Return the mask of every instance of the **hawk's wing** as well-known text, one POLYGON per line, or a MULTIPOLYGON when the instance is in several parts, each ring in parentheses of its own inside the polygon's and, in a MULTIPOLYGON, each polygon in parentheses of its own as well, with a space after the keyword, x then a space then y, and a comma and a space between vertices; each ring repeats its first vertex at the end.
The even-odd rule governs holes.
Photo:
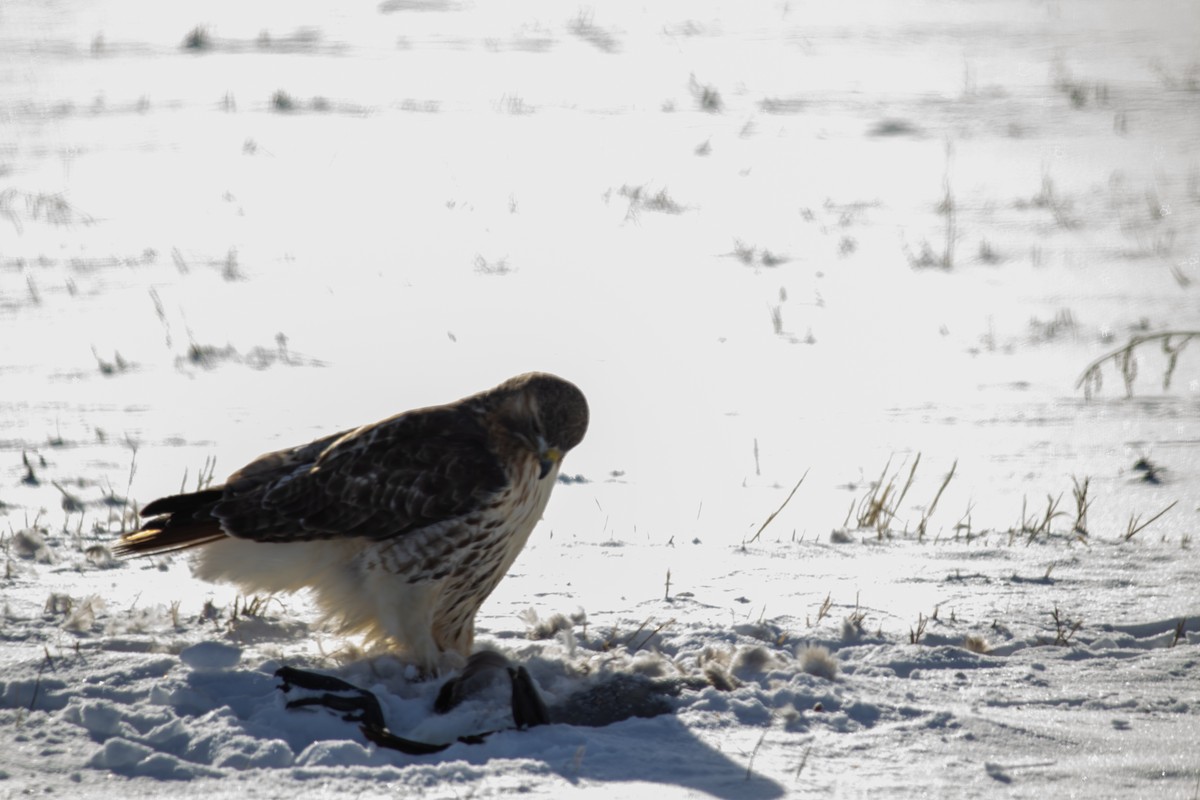
POLYGON ((226 535, 265 542, 282 542, 357 536, 379 539, 401 535, 470 513, 491 502, 507 485, 509 479, 499 456, 492 448, 481 416, 457 404, 410 411, 373 424, 320 439, 303 446, 265 454, 232 475, 223 487, 159 499, 142 510, 147 521, 140 530, 124 537, 119 550, 128 554, 161 552, 198 545, 226 535))
POLYGON ((508 478, 479 418, 461 407, 438 407, 408 412, 305 447, 277 464, 270 463, 271 455, 252 463, 232 476, 211 513, 231 536, 262 541, 289 541, 350 536, 388 538, 467 514, 488 502, 507 485, 508 478))

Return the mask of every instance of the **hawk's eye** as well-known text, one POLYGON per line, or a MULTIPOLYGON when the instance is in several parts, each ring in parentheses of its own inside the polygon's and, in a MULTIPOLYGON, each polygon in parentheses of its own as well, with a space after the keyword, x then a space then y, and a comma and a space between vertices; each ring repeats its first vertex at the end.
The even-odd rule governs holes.
POLYGON ((520 419, 509 417, 506 421, 505 426, 514 438, 532 451, 538 452, 540 448, 539 442, 540 436, 536 425, 525 419, 520 419))

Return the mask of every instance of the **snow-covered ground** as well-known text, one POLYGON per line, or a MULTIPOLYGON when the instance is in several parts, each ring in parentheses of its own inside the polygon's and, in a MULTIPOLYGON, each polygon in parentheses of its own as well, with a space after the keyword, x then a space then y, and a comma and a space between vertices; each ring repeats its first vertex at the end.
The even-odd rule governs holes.
POLYGON ((1090 401, 1075 382, 1090 362, 1139 336, 1200 329, 1200 13, 1194 2, 1116 0, 601 4, 388 0, 378 5, 10 1, 0 16, 0 796, 171 797, 564 797, 1197 797, 1200 793, 1200 342, 1170 363, 1159 339, 1135 348, 1131 398, 1113 361, 1090 401), (377 693, 394 733, 434 742, 505 725, 504 691, 477 696, 444 717, 430 713, 438 683, 409 681, 403 664, 318 628, 307 597, 248 598, 192 578, 185 556, 117 562, 108 550, 139 504, 231 471, 255 455, 412 407, 451 400, 532 368, 560 373, 586 391, 594 419, 529 546, 479 615, 480 640, 526 665, 552 707, 625 673, 696 680, 669 701, 673 713, 597 727, 556 723, 418 757, 378 749, 330 710, 288 710, 273 673, 281 664, 325 670, 377 693))

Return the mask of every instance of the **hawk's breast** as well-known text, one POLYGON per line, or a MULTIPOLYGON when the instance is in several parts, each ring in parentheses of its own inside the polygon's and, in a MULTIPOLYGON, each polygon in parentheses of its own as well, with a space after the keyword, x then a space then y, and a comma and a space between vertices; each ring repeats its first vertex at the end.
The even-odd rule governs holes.
POLYGON ((557 466, 543 478, 539 478, 540 466, 535 458, 523 460, 517 477, 501 495, 477 514, 467 518, 461 528, 449 534, 460 541, 442 592, 434 622, 435 638, 451 650, 465 636, 470 638, 473 618, 481 605, 507 573, 543 514, 557 477, 557 466))

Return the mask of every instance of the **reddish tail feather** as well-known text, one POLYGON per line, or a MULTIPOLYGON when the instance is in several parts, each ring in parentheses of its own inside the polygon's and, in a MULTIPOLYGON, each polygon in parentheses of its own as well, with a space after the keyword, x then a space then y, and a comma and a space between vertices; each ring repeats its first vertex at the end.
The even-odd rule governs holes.
POLYGON ((141 511, 146 521, 139 530, 124 536, 114 549, 119 556, 134 556, 160 554, 185 549, 218 540, 226 535, 211 512, 223 495, 223 486, 192 493, 169 496, 153 501, 141 511))

